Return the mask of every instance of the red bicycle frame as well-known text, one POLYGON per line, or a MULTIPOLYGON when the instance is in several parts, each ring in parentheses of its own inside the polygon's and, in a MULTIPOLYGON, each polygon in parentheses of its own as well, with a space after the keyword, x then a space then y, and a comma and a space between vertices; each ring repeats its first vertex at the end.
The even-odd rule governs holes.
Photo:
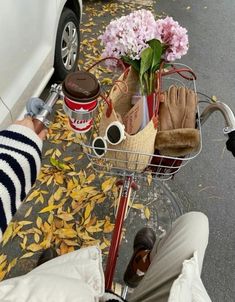
POLYGON ((112 233, 112 238, 110 247, 106 266, 105 275, 105 288, 107 289, 111 289, 112 285, 112 283, 117 261, 119 248, 121 240, 122 230, 123 225, 127 208, 128 207, 130 194, 132 189, 136 190, 138 187, 133 180, 132 176, 125 176, 124 180, 120 180, 115 184, 118 186, 122 186, 122 188, 119 197, 118 207, 113 234, 112 233))

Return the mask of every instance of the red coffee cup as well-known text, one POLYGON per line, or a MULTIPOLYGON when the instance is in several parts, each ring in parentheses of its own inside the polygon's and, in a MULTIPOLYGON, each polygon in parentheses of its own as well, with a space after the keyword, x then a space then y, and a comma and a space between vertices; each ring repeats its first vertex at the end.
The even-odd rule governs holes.
POLYGON ((69 118, 69 124, 71 128, 75 131, 80 133, 84 133, 88 131, 92 128, 93 122, 93 116, 98 104, 98 98, 100 94, 100 86, 98 81, 94 75, 88 72, 78 71, 68 75, 62 85, 62 89, 64 94, 64 109, 69 118))

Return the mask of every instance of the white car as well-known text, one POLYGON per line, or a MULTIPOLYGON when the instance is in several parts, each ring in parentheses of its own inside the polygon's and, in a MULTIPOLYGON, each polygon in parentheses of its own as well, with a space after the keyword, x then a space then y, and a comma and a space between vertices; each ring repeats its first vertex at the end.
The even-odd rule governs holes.
POLYGON ((54 73, 58 80, 63 80, 68 73, 76 69, 79 49, 80 39, 79 30, 82 13, 82 0, 9 0, 5 1, 0 1, 0 105, 0 130, 6 127, 13 121, 18 118, 21 113, 24 109, 27 101, 31 96, 39 96, 54 73))

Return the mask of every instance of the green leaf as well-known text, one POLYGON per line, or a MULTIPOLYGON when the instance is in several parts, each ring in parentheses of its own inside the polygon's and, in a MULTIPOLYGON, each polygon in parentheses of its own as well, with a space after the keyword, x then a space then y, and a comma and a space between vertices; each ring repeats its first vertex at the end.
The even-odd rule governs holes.
POLYGON ((150 68, 152 64, 153 54, 153 49, 150 47, 149 47, 144 50, 143 51, 141 54, 141 59, 140 70, 140 74, 141 78, 143 77, 144 73, 148 71, 150 68))
POLYGON ((132 66, 137 72, 138 74, 140 71, 140 60, 133 60, 126 56, 123 56, 122 59, 124 62, 132 66))
POLYGON ((160 41, 155 39, 152 40, 148 42, 148 43, 153 51, 153 56, 152 60, 151 71, 154 72, 159 68, 162 54, 163 49, 160 41))
POLYGON ((59 161, 54 158, 50 157, 50 162, 52 166, 59 168, 59 161))
POLYGON ((149 81, 149 74, 147 73, 150 69, 152 64, 153 54, 153 49, 149 47, 150 48, 146 48, 141 54, 140 74, 140 80, 142 95, 143 93, 144 95, 146 88, 148 93, 149 81), (145 83, 144 85, 144 81, 145 79, 145 83))
POLYGON ((173 66, 171 65, 173 64, 167 63, 164 64, 164 68, 166 68, 166 69, 173 66))

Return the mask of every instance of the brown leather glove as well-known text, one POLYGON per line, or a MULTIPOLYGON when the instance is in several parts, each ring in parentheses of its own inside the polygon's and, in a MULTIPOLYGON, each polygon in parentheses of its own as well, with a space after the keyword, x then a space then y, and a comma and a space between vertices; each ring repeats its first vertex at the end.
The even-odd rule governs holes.
POLYGON ((183 156, 193 151, 198 147, 200 139, 199 135, 199 131, 195 128, 196 120, 197 100, 197 96, 194 91, 190 90, 185 87, 179 87, 171 85, 168 90, 164 92, 163 102, 160 103, 159 112, 159 122, 160 128, 156 136, 155 148, 159 150, 160 154, 164 155, 173 156, 183 156))

